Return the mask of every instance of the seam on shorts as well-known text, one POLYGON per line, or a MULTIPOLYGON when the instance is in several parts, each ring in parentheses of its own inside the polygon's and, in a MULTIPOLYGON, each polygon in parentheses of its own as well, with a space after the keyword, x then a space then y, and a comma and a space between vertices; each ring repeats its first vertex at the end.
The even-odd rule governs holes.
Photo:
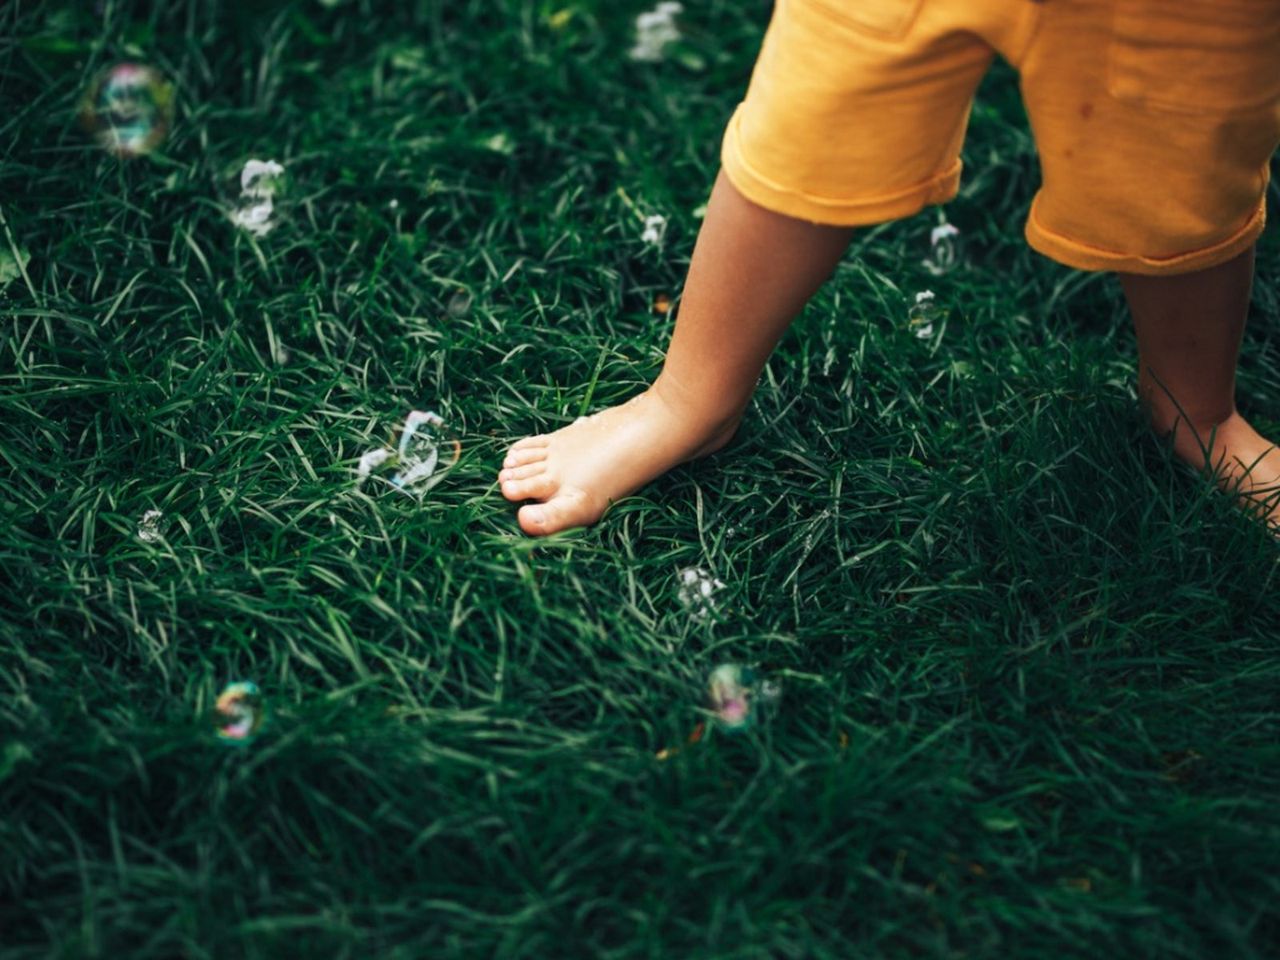
POLYGON ((1028 243, 1040 253, 1074 268, 1095 271, 1118 271, 1149 275, 1171 275, 1205 269, 1228 261, 1254 243, 1265 227, 1266 205, 1265 193, 1256 209, 1243 226, 1223 240, 1205 247, 1167 257, 1149 257, 1121 252, 1095 246, 1047 229, 1037 215, 1035 201, 1028 215, 1025 233, 1028 243))
MULTIPOLYGON (((896 192, 863 199, 835 199, 808 194, 780 183, 756 170, 744 155, 738 133, 740 107, 730 120, 723 144, 722 162, 734 185, 750 199, 767 209, 774 209, 770 203, 752 195, 752 190, 735 181, 734 173, 743 174, 757 185, 775 194, 792 199, 801 207, 814 209, 819 216, 814 222, 838 222, 822 219, 823 214, 831 216, 848 215, 838 221, 840 225, 858 226, 884 222, 909 216, 931 203, 940 203, 953 198, 957 190, 962 163, 959 158, 945 171, 896 192)), ((793 208, 774 211, 811 220, 807 212, 797 213, 793 208)))

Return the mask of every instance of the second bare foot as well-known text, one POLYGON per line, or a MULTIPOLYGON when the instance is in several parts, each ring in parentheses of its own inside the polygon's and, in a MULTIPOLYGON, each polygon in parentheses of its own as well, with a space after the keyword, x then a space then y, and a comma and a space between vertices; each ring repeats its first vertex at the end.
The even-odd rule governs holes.
POLYGON ((1195 469, 1206 468, 1206 448, 1210 446, 1208 464, 1224 489, 1237 494, 1243 508, 1264 518, 1271 528, 1280 534, 1280 448, 1260 434, 1238 413, 1233 413, 1229 418, 1212 429, 1201 428, 1199 441, 1181 424, 1174 436, 1174 447, 1178 457, 1195 469))

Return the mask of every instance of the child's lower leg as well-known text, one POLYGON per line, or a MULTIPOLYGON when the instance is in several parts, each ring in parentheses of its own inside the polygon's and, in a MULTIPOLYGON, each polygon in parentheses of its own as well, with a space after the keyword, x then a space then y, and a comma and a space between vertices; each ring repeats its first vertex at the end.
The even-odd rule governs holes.
POLYGON ((1227 263, 1194 273, 1163 277, 1121 275, 1121 281, 1135 321, 1139 350, 1139 395, 1149 412, 1153 428, 1162 436, 1173 432, 1175 453, 1197 469, 1207 466, 1220 473, 1224 485, 1249 496, 1254 504, 1267 501, 1271 520, 1280 522, 1280 503, 1271 495, 1280 492, 1280 451, 1240 416, 1235 407, 1235 371, 1246 319, 1253 274, 1254 252, 1252 248, 1227 263))
POLYGON ((596 521, 611 502, 630 494, 680 462, 714 451, 730 439, 766 360, 793 317, 830 274, 848 245, 852 229, 817 225, 772 213, 745 200, 721 173, 716 181, 693 255, 667 357, 659 377, 649 389, 626 403, 547 435, 526 438, 510 448, 498 478, 506 499, 542 501, 519 510, 519 522, 526 532, 539 535, 596 521))

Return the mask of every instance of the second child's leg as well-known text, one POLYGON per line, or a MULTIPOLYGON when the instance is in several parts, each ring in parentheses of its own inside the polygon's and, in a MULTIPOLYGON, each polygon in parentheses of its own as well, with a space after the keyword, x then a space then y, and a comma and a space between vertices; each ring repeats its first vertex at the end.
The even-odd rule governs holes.
POLYGON ((769 354, 795 315, 831 273, 849 244, 852 228, 817 225, 770 212, 746 200, 721 172, 715 184, 695 247, 665 364, 653 386, 629 401, 547 435, 527 437, 510 448, 498 478, 506 499, 541 501, 521 507, 517 520, 527 533, 539 535, 595 522, 612 502, 628 495, 677 464, 717 450, 731 438, 769 354))
POLYGON ((1266 505, 1271 522, 1280 523, 1280 450, 1242 418, 1235 408, 1235 373, 1252 283, 1254 255, 1253 247, 1227 263, 1194 273, 1163 277, 1121 274, 1121 280, 1135 322, 1139 351, 1139 394, 1150 415, 1153 428, 1161 435, 1172 433, 1175 453, 1191 466, 1215 470, 1226 488, 1239 490, 1247 505, 1266 505))

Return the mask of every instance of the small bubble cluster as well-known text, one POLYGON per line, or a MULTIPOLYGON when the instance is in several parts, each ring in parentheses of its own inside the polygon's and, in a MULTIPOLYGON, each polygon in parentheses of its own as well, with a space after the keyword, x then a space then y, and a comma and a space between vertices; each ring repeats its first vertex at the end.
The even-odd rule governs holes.
POLYGON ((220 741, 234 745, 247 745, 255 738, 265 724, 266 716, 265 702, 256 684, 249 680, 230 683, 220 694, 215 704, 215 734, 220 741))
POLYGON ((152 152, 165 138, 173 124, 173 86, 160 72, 149 66, 133 63, 122 63, 105 69, 94 79, 81 102, 80 115, 83 124, 100 147, 121 158, 137 157, 152 152))
POLYGON ((682 606, 689 610, 695 619, 704 620, 716 611, 714 596, 725 587, 724 583, 701 568, 691 567, 678 571, 679 581, 678 596, 682 606))

